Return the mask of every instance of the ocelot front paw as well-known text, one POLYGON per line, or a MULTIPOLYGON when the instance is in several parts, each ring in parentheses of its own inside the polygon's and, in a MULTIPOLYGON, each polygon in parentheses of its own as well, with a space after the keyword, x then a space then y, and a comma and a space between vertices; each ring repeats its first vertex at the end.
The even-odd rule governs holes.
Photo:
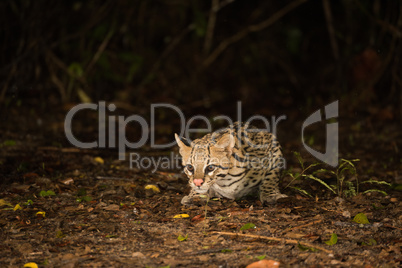
POLYGON ((278 194, 270 194, 260 195, 260 200, 263 205, 271 204, 275 204, 278 199, 282 198, 286 198, 288 196, 284 194, 276 193, 278 194))
POLYGON ((184 196, 181 201, 181 204, 184 205, 190 205, 192 202, 192 198, 189 196, 184 196))

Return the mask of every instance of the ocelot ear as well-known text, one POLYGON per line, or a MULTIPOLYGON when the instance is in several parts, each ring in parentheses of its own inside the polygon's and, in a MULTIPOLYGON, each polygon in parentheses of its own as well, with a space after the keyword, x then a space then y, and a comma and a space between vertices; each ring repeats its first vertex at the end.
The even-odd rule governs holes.
POLYGON ((180 153, 182 153, 182 150, 184 150, 191 147, 191 146, 187 139, 186 139, 182 137, 179 137, 175 132, 175 138, 178 145, 180 149, 180 153))
POLYGON ((215 146, 221 148, 225 148, 223 149, 227 152, 228 158, 232 154, 233 148, 235 144, 235 140, 233 136, 229 133, 226 133, 222 135, 216 143, 215 146))

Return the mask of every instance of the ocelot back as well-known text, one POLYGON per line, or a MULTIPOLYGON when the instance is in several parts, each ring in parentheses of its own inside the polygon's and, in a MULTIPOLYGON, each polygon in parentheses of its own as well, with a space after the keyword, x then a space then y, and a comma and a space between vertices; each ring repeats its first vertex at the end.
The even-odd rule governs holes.
POLYGON ((205 135, 205 136, 190 143, 186 139, 182 138, 175 134, 176 140, 180 149, 184 171, 188 177, 191 188, 190 194, 182 199, 181 204, 189 204, 195 194, 207 194, 211 197, 223 197, 231 199, 238 199, 258 190, 260 199, 263 204, 275 203, 277 199, 287 196, 280 193, 278 186, 280 169, 284 167, 285 164, 279 143, 274 135, 264 130, 260 130, 245 124, 237 122, 225 129, 205 135))

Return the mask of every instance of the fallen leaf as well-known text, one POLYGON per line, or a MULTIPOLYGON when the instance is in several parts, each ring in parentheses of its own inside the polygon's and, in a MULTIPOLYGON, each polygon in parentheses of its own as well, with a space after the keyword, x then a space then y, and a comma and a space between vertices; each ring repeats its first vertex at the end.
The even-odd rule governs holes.
POLYGON ((104 164, 104 160, 100 157, 96 157, 95 156, 94 161, 101 164, 104 164))
POLYGON ((371 240, 370 238, 366 244, 366 242, 362 242, 362 245, 365 246, 373 246, 377 245, 377 241, 375 239, 371 238, 371 240))
POLYGON ((337 242, 338 241, 337 234, 333 233, 332 234, 330 240, 326 241, 324 241, 326 244, 332 246, 330 245, 335 245, 337 242))
POLYGON ((27 179, 28 178, 36 178, 40 176, 36 173, 32 172, 28 173, 26 173, 22 176, 27 179))
POLYGON ((145 258, 145 255, 143 253, 139 252, 134 252, 133 254, 132 252, 132 257, 135 258, 145 258))
POLYGON ((41 217, 45 218, 45 215, 46 213, 42 211, 40 211, 36 213, 36 216, 43 216, 41 217))
POLYGON ((18 204, 14 207, 13 211, 14 210, 15 211, 23 208, 18 204))
POLYGON ((266 259, 262 260, 249 264, 246 268, 272 268, 279 267, 280 264, 281 263, 273 260, 264 260, 266 259))
POLYGON ((56 238, 62 238, 66 236, 67 235, 63 234, 64 233, 60 230, 59 229, 56 233, 56 238))
POLYGON ((187 233, 186 236, 179 235, 177 239, 178 241, 183 242, 181 241, 186 241, 188 237, 187 233))
POLYGON ((3 206, 7 206, 12 207, 12 204, 9 203, 3 199, 0 199, 0 207, 3 206))
POLYGON ((66 184, 64 185, 69 185, 74 183, 74 180, 72 178, 68 178, 66 179, 61 181, 61 183, 66 184))
POLYGON ((240 229, 241 230, 255 229, 256 228, 255 224, 251 223, 247 223, 243 225, 240 229))
POLYGON ((354 217, 353 221, 359 224, 369 224, 369 222, 366 215, 364 213, 360 213, 358 214, 354 217))
POLYGON ((187 214, 178 214, 173 217, 173 218, 177 219, 178 218, 186 218, 191 217, 187 214))
POLYGON ((24 205, 29 206, 33 205, 34 202, 33 201, 29 199, 30 200, 26 200, 28 201, 24 203, 24 205))
POLYGON ((201 215, 198 215, 194 216, 191 220, 191 222, 199 222, 204 220, 204 216, 200 214, 201 215))
POLYGON ((38 194, 42 197, 50 196, 54 196, 56 195, 54 191, 50 190, 46 191, 43 190, 38 194))
POLYGON ((5 140, 2 145, 7 146, 12 146, 16 145, 16 141, 12 140, 5 140))
POLYGON ((26 267, 29 268, 38 268, 38 265, 36 263, 32 262, 24 264, 24 268, 26 267))
POLYGON ((155 185, 146 185, 145 188, 147 190, 151 190, 156 193, 159 193, 160 192, 159 188, 155 185))

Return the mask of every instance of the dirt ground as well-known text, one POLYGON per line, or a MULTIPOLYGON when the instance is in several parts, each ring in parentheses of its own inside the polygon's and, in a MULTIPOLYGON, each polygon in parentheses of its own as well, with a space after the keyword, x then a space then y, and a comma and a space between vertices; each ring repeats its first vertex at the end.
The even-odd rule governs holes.
MULTIPOLYGON (((65 144, 62 121, 63 115, 33 120, 27 115, 10 114, 6 122, 7 127, 0 130, 1 143, 0 234, 0 267, 22 267, 27 263, 34 262, 40 267, 244 267, 261 259, 278 261, 281 267, 399 267, 402 263, 402 195, 397 186, 401 184, 402 161, 400 157, 401 133, 397 123, 378 126, 382 135, 373 135, 366 127, 369 123, 362 123, 360 128, 350 123, 343 126, 350 133, 343 138, 350 142, 352 150, 342 156, 359 158, 358 171, 360 180, 377 179, 391 183, 393 187, 377 185, 361 185, 360 193, 353 197, 341 197, 334 195, 317 182, 302 180, 296 186, 311 192, 312 198, 285 187, 290 180, 289 176, 284 177, 282 187, 289 198, 282 199, 275 205, 263 207, 257 199, 252 197, 239 201, 199 199, 192 207, 181 206, 180 200, 188 192, 187 181, 180 169, 152 172, 129 167, 128 161, 118 161, 115 151, 79 149, 65 144), (368 218, 369 224, 357 224, 352 218, 363 212, 368 218), (362 194, 364 187, 379 189, 388 192, 386 196, 376 192, 362 194), (337 244, 326 245, 332 234, 337 234, 337 244)), ((294 148, 295 140, 282 141, 285 155, 289 158, 289 168, 301 171, 291 152, 294 148)), ((155 156, 155 152, 138 152, 146 156, 155 156)), ((170 152, 159 152, 168 157, 170 152)))

